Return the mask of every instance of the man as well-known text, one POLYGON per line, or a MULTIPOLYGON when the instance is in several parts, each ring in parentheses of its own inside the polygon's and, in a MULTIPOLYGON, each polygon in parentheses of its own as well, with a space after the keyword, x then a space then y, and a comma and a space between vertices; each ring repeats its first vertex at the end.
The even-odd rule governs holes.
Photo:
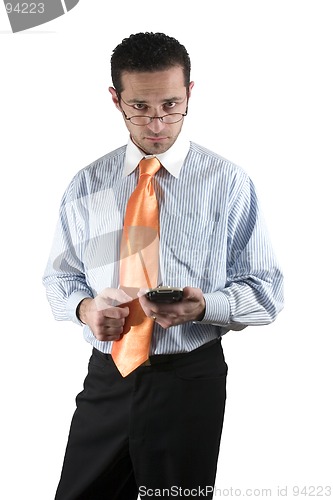
POLYGON ((212 498, 224 414, 227 367, 221 345, 221 337, 229 331, 272 322, 282 308, 282 274, 273 254, 257 202, 254 186, 243 170, 216 154, 187 140, 181 131, 194 85, 190 78, 190 60, 186 50, 177 40, 160 33, 137 33, 122 41, 112 53, 111 66, 113 86, 109 90, 115 107, 120 111, 129 132, 129 142, 80 171, 73 179, 63 197, 55 240, 44 278, 47 294, 56 319, 73 321, 83 326, 84 338, 94 346, 83 391, 78 395, 61 477, 56 496, 57 500, 130 500, 139 497, 183 496, 212 498), (146 222, 155 209, 149 209, 139 224, 128 222, 129 205, 142 179, 138 166, 143 158, 158 161, 157 171, 146 175, 145 193, 158 201, 158 229, 152 234, 146 222), (151 302, 145 293, 153 284, 184 289, 182 300, 171 303, 151 302), (148 343, 149 351, 137 367, 128 368, 132 352, 147 340, 143 333, 146 322, 152 329, 148 343), (143 246, 122 253, 128 242, 127 232, 134 229, 133 245, 143 238, 143 246), (157 246, 159 254, 157 275, 150 259, 157 246), (122 352, 123 345, 133 337, 137 345, 122 352), (144 268, 145 280, 137 281, 144 268), (156 275, 152 282, 149 273, 156 275))

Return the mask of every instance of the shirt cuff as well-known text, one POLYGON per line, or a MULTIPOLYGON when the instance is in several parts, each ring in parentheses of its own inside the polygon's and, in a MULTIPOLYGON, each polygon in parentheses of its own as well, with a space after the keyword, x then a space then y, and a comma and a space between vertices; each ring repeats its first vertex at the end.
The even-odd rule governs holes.
POLYGON ((70 320, 79 325, 84 325, 79 319, 76 314, 77 308, 79 304, 83 299, 88 298, 93 298, 92 296, 83 291, 76 291, 71 294, 68 299, 66 306, 67 313, 70 320))
POLYGON ((205 314, 203 318, 199 323, 209 324, 213 324, 221 326, 227 326, 230 322, 230 317, 231 311, 229 301, 226 295, 222 292, 216 292, 204 294, 204 297, 206 305, 205 314))

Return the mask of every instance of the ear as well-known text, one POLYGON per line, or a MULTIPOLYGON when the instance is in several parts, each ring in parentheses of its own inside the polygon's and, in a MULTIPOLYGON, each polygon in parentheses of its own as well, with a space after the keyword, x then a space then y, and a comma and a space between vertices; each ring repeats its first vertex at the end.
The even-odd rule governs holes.
POLYGON ((192 96, 191 95, 194 84, 194 83, 192 80, 189 84, 188 89, 188 97, 192 96))
POLYGON ((116 91, 115 88, 111 87, 108 88, 108 89, 112 97, 112 100, 115 105, 117 109, 121 111, 120 105, 119 103, 119 99, 116 91))

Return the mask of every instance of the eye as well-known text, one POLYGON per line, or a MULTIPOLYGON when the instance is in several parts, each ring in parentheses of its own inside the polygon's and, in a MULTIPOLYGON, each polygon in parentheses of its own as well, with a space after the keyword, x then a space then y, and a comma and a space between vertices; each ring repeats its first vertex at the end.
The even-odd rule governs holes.
POLYGON ((177 103, 173 102, 168 102, 163 105, 163 106, 165 110, 169 110, 174 108, 175 107, 177 103))
POLYGON ((147 106, 145 104, 141 103, 137 103, 132 106, 133 108, 134 109, 140 111, 145 111, 147 110, 147 106))

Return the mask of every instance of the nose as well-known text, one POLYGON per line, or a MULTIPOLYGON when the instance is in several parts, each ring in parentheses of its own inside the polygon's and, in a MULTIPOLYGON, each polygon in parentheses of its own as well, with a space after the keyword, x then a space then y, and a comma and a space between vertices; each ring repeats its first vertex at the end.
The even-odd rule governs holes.
POLYGON ((146 126, 154 133, 159 133, 165 126, 165 125, 158 117, 154 117, 154 118, 149 125, 146 126))

